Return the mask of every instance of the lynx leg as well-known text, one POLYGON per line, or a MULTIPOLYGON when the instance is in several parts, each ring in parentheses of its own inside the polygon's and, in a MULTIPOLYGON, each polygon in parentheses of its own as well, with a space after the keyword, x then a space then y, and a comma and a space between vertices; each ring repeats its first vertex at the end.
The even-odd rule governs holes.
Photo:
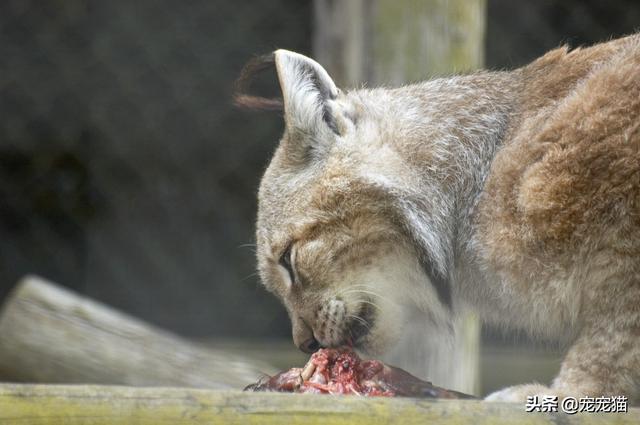
POLYGON ((630 328, 618 330, 604 322, 584 330, 581 336, 569 350, 563 362, 559 373, 550 387, 538 384, 528 384, 509 387, 486 396, 486 401, 500 401, 525 403, 528 396, 536 396, 550 395, 557 396, 561 399, 568 396, 579 397, 615 396, 622 395, 627 396, 630 404, 638 404, 640 400, 640 378, 637 370, 640 363, 640 327, 630 328))
POLYGON ((491 394, 485 399, 492 401, 526 402, 527 396, 555 395, 561 399, 568 396, 576 397, 591 396, 627 396, 630 404, 640 404, 640 300, 638 294, 637 285, 631 284, 626 289, 605 285, 600 286, 600 300, 592 297, 590 309, 592 314, 585 323, 577 339, 567 352, 558 375, 554 380, 550 388, 536 384, 521 385, 507 388, 491 394), (608 288, 610 293, 604 293, 608 288))
POLYGON ((628 397, 631 403, 636 404, 640 401, 640 378, 638 368, 640 364, 640 323, 616 326, 615 320, 610 322, 605 319, 584 329, 580 337, 568 352, 563 362, 559 373, 551 386, 552 392, 562 395, 585 396, 602 396, 623 395, 628 397))

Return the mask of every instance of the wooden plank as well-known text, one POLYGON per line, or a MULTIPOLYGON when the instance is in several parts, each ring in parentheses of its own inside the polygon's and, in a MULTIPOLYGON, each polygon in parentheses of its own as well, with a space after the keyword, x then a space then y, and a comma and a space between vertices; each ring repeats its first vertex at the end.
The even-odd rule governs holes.
POLYGON ((244 355, 217 349, 208 349, 48 282, 36 277, 24 278, 6 301, 0 314, 0 379, 32 382, 117 384, 143 386, 186 386, 191 387, 240 389, 256 380, 262 375, 276 373, 272 366, 244 355))
POLYGON ((499 425, 516 423, 528 425, 557 424, 640 424, 640 409, 632 409, 629 413, 613 414, 579 414, 571 416, 559 413, 525 413, 524 406, 478 401, 398 399, 345 396, 338 397, 317 395, 254 393, 176 388, 141 388, 127 387, 0 384, 0 423, 41 425, 60 424, 108 424, 112 425, 183 424, 203 423, 210 424, 269 424, 314 425, 362 424, 371 425, 396 423, 411 424, 449 425, 466 423, 499 425))

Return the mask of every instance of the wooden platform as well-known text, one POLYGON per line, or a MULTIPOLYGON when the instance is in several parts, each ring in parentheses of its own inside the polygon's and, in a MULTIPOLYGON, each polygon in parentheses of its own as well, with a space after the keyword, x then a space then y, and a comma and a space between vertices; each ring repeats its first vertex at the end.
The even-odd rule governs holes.
POLYGON ((488 403, 483 401, 431 400, 320 396, 316 395, 283 394, 175 388, 146 388, 81 385, 52 385, 0 384, 0 423, 40 425, 49 424, 107 424, 111 425, 202 424, 279 424, 324 425, 347 424, 355 425, 400 424, 450 425, 468 423, 493 425, 510 424, 640 424, 640 409, 632 409, 629 413, 613 414, 579 414, 570 416, 560 413, 526 413, 523 405, 488 403))

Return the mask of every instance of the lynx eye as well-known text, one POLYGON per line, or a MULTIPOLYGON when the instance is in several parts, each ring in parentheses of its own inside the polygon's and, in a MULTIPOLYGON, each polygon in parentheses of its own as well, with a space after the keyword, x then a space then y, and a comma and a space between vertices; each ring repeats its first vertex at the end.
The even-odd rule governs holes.
POLYGON ((289 244, 285 250, 282 254, 280 258, 279 263, 288 273, 292 284, 295 282, 295 277, 292 262, 292 244, 289 244))

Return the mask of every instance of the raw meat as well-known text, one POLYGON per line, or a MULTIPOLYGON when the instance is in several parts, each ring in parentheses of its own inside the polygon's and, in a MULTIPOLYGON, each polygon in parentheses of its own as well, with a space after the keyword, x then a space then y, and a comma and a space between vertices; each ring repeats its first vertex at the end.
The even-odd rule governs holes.
POLYGON ((302 368, 294 368, 280 373, 272 377, 267 377, 245 388, 250 391, 272 391, 302 393, 333 394, 349 394, 365 396, 383 396, 392 397, 396 396, 442 398, 475 398, 472 396, 441 388, 415 377, 402 369, 387 365, 377 360, 361 360, 357 353, 350 348, 346 347, 337 349, 321 349, 312 355, 307 364, 302 368))

